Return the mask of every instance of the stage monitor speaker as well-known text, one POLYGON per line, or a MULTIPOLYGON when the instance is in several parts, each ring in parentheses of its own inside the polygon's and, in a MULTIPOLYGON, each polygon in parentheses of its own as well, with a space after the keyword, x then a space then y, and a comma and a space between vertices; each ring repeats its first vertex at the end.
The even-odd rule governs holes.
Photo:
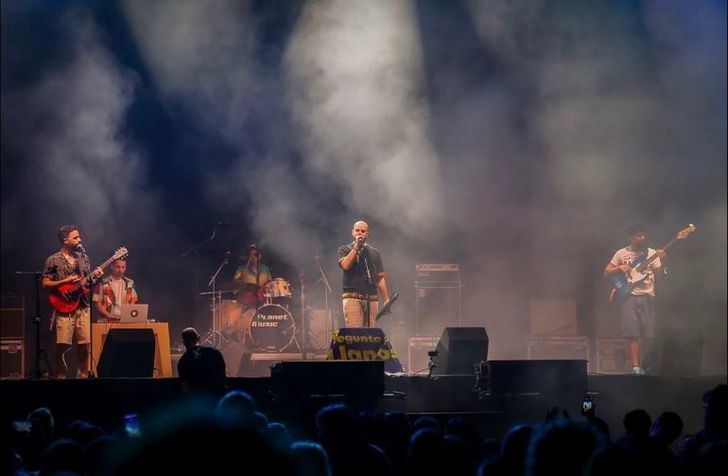
POLYGON ((443 332, 436 348, 437 354, 437 365, 433 370, 432 375, 475 375, 474 365, 487 360, 488 344, 488 336, 484 327, 446 327, 443 332))
POLYGON ((582 396, 587 388, 587 360, 495 360, 488 362, 487 367, 491 390, 493 394, 528 394, 557 395, 569 393, 578 397, 582 396))
POLYGON ((384 392, 384 361, 380 360, 360 361, 284 361, 271 366, 271 387, 273 394, 290 401, 299 401, 303 399, 324 399, 334 397, 343 397, 349 402, 358 407, 373 407, 384 392))
POLYGON ((154 333, 152 329, 137 329, 111 328, 107 336, 98 363, 98 376, 103 378, 124 377, 153 377, 155 350, 155 344, 154 333))
POLYGON ((700 374, 702 357, 703 340, 700 331, 696 329, 664 329, 658 332, 656 340, 657 362, 657 373, 666 376, 695 376, 700 374))

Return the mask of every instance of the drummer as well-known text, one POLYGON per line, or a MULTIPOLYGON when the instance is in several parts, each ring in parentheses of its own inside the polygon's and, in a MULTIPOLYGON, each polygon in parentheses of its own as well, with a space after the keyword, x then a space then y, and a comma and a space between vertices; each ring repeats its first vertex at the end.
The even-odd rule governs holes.
POLYGON ((243 312, 252 308, 256 308, 262 304, 264 287, 267 282, 271 281, 272 277, 269 267, 262 262, 263 254, 256 244, 249 245, 249 252, 248 256, 241 256, 242 259, 247 259, 247 263, 238 267, 233 278, 234 283, 241 288, 238 294, 238 299, 241 304, 243 312))

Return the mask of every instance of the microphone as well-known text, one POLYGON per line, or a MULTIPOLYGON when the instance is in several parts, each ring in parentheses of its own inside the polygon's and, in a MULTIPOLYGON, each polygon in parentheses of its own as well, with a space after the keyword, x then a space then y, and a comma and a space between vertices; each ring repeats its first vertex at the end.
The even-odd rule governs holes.
POLYGON ((230 221, 228 220, 220 220, 215 224, 223 226, 227 226, 230 225, 230 221))
POLYGON ((76 251, 77 251, 82 254, 85 255, 87 254, 86 251, 81 243, 79 243, 76 247, 76 251))

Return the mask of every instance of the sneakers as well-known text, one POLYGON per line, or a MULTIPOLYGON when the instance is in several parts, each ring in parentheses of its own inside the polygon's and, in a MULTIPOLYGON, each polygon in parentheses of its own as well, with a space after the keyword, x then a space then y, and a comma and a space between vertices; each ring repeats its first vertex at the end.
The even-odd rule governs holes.
POLYGON ((635 375, 645 375, 645 373, 642 367, 636 366, 634 368, 633 366, 632 373, 635 375))

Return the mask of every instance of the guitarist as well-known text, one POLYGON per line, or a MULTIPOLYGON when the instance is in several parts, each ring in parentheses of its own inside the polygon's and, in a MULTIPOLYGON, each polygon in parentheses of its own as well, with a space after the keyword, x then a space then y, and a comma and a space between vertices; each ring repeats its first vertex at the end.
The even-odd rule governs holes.
POLYGON ((389 301, 390 297, 380 252, 366 242, 369 236, 369 225, 363 221, 357 221, 354 225, 352 231, 353 242, 339 247, 338 252, 338 263, 343 271, 343 291, 342 295, 345 324, 348 327, 373 327, 378 308, 378 297, 380 293, 385 304, 389 301))
MULTIPOLYGON (((77 344, 78 376, 84 378, 89 377, 90 367, 90 310, 88 296, 83 294, 80 304, 76 310, 67 314, 62 314, 54 310, 53 315, 56 333, 56 378, 66 378, 68 369, 65 360, 65 356, 71 348, 75 337, 77 344)), ((73 225, 62 225, 58 231, 58 237, 62 244, 60 251, 48 257, 45 263, 42 282, 43 287, 50 291, 65 283, 80 282, 91 274, 88 258, 82 251, 82 239, 78 228, 73 225)), ((103 274, 102 269, 98 268, 93 271, 93 276, 97 278, 103 274)))
POLYGON ((630 339, 630 358, 634 375, 644 375, 640 346, 645 340, 654 338, 655 320, 654 300, 655 296, 655 272, 662 269, 664 273, 663 261, 667 258, 664 250, 648 248, 646 244, 646 234, 644 224, 634 224, 627 228, 627 232, 630 242, 628 246, 617 251, 603 272, 603 277, 610 277, 617 273, 623 273, 629 277, 632 268, 638 265, 635 261, 649 258, 656 254, 657 256, 645 269, 646 278, 635 285, 629 294, 619 303, 620 319, 620 327, 622 336, 630 339))

